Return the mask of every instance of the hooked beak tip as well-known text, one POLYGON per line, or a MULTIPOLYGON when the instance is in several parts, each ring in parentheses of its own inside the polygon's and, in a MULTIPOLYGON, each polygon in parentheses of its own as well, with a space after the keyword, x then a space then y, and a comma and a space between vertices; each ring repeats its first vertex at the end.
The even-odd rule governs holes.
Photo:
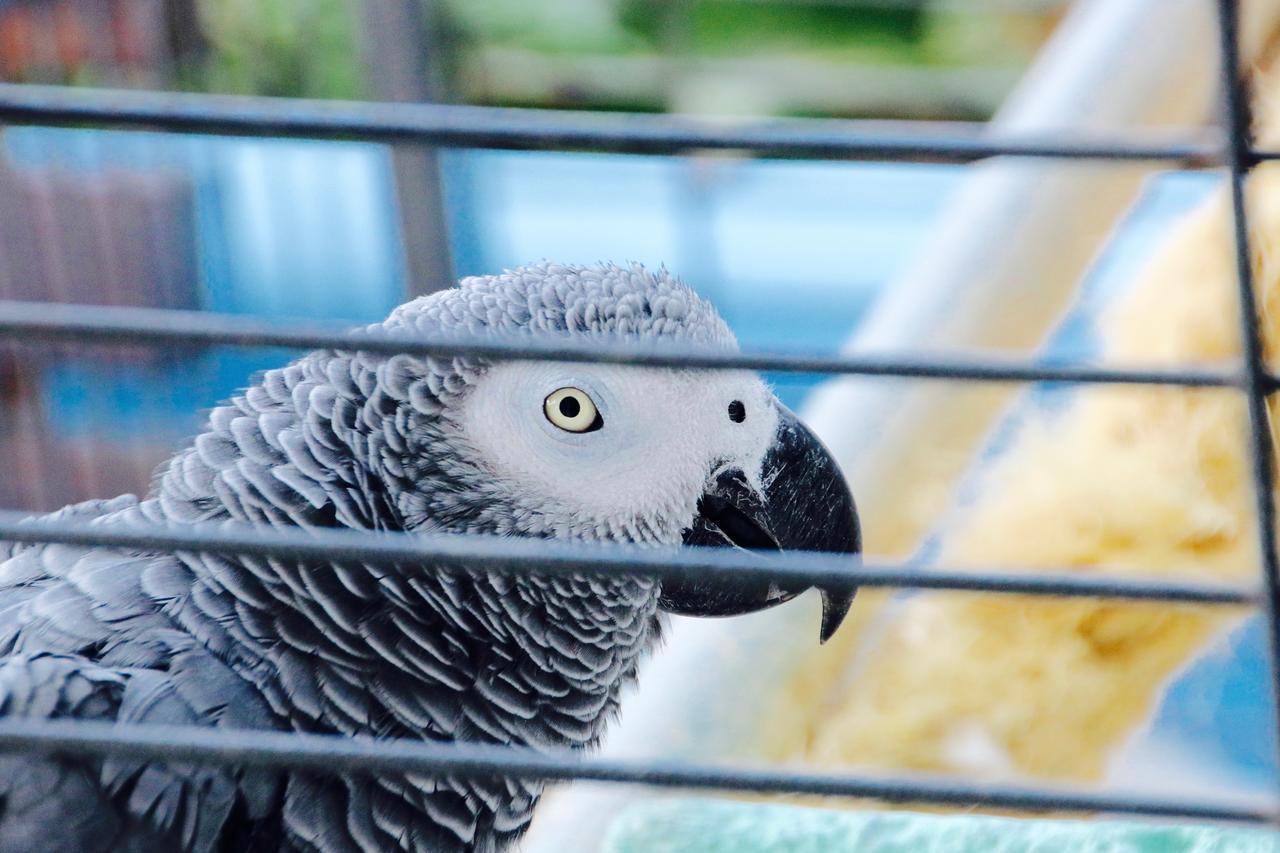
POLYGON ((836 632, 849 612, 855 596, 856 587, 851 586, 847 589, 836 590, 820 589, 822 605, 822 616, 820 632, 820 643, 825 644, 836 632))
MULTIPOLYGON (((850 556, 850 577, 854 576, 862 542, 856 507, 845 478, 828 449, 787 409, 779 404, 780 416, 777 434, 762 464, 766 486, 753 486, 740 468, 719 471, 697 504, 697 514, 682 536, 686 547, 735 547, 748 552, 814 552, 850 556)), ((669 612, 701 616, 726 616, 758 611, 788 601, 810 585, 748 578, 734 584, 676 576, 663 580, 659 607, 669 612)), ((818 586, 823 600, 820 641, 825 644, 847 618, 857 587, 838 576, 827 578, 818 586)))

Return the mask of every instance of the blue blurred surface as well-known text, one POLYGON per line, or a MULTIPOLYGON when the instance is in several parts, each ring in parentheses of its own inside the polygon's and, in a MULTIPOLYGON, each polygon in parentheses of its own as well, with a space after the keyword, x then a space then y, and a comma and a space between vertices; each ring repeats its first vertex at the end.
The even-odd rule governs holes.
MULTIPOLYGON (((873 296, 906 262, 959 175, 958 167, 822 163, 465 150, 443 152, 450 223, 459 274, 482 274, 546 258, 571 263, 633 260, 674 270, 717 304, 747 349, 832 351, 852 332, 873 296)), ((100 171, 109 169, 158 170, 190 181, 194 189, 203 308, 282 317, 314 317, 364 323, 379 319, 404 298, 405 286, 389 151, 385 146, 356 143, 202 137, 114 131, 11 128, 0 141, 16 168, 100 171)), ((60 428, 77 431, 129 428, 143 418, 150 428, 184 434, 196 428, 192 414, 240 387, 253 372, 285 361, 288 353, 217 350, 156 369, 64 363, 52 371, 46 388, 60 428)), ((785 402, 796 407, 819 377, 771 376, 785 402)))
POLYGON ((1268 681, 1270 669, 1265 620, 1260 614, 1248 618, 1222 637, 1171 681, 1156 709, 1143 738, 1157 749, 1175 749, 1185 761, 1246 790, 1270 793, 1280 781, 1280 769, 1276 768, 1277 741, 1275 707, 1268 681))
MULTIPOLYGON (((390 158, 382 146, 334 142, 304 142, 40 128, 9 128, 0 139, 9 164, 16 169, 95 173, 132 170, 190 183, 193 191, 201 304, 196 307, 223 312, 285 317, 339 319, 362 325, 380 319, 403 298, 404 284, 390 158)), ((175 440, 196 430, 202 412, 245 384, 252 374, 288 361, 289 351, 227 347, 174 356, 157 364, 103 364, 65 358, 47 370, 43 388, 50 427, 69 433, 118 433, 139 429, 175 440)))

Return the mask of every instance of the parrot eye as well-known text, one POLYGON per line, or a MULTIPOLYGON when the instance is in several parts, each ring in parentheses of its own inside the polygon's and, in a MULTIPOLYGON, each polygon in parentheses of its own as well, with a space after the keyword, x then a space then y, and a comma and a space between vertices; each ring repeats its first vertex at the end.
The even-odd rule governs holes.
POLYGON ((553 392, 544 399, 544 413, 548 420, 557 427, 568 432, 583 433, 599 430, 604 424, 595 404, 587 393, 575 387, 564 387, 553 392))
POLYGON ((728 405, 728 413, 731 420, 736 423, 741 423, 745 421, 746 413, 744 404, 740 401, 734 400, 728 405))

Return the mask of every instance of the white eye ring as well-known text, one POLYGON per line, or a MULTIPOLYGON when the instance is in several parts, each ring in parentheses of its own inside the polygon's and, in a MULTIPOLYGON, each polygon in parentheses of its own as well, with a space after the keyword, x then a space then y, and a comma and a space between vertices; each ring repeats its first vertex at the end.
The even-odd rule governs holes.
POLYGON ((570 433, 584 433, 599 430, 604 424, 595 403, 587 393, 576 387, 568 386, 555 390, 544 399, 544 416, 555 426, 570 433))

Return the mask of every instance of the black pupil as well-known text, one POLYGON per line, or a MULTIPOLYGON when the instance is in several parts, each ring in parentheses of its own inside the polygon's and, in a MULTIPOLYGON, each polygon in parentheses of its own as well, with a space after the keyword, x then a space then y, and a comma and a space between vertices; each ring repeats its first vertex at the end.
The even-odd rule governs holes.
POLYGON ((742 423, 745 419, 746 415, 744 403, 738 401, 732 401, 729 405, 728 410, 729 416, 732 421, 736 423, 742 423))
POLYGON ((560 400, 558 408, 561 414, 567 418, 576 418, 580 413, 582 408, 578 399, 572 396, 566 396, 560 400))

